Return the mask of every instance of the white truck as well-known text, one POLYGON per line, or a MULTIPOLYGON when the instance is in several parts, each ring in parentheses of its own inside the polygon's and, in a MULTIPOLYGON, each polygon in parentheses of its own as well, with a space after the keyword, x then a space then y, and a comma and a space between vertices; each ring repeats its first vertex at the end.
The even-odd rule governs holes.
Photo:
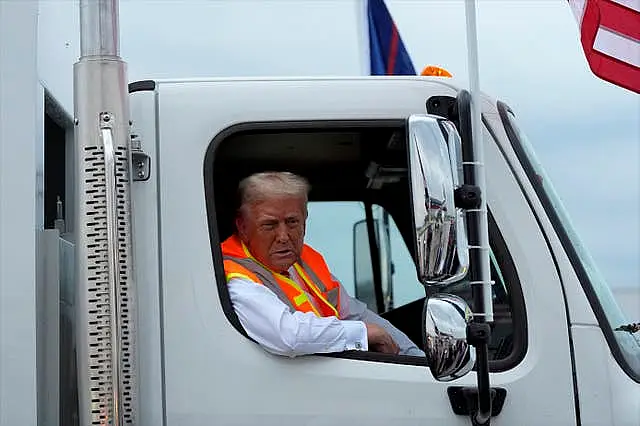
POLYGON ((36 61, 23 48, 32 45, 38 6, 0 2, 2 29, 0 83, 0 351, 0 424, 189 426, 220 425, 548 425, 637 426, 640 422, 640 342, 573 230, 510 107, 490 96, 481 96, 481 135, 473 135, 470 93, 449 78, 417 77, 279 78, 150 80, 127 83, 125 63, 118 56, 117 1, 81 1, 82 57, 75 67, 74 111, 67 111, 39 83, 36 61), (312 184, 309 237, 353 267, 355 279, 348 288, 425 350, 426 358, 385 355, 360 351, 290 358, 270 355, 245 335, 229 301, 219 245, 232 231, 236 184, 246 174, 265 169, 291 170, 306 176, 312 184), (39 146, 44 148, 44 211, 31 190, 37 182, 35 163, 39 146), (478 192, 474 147, 483 146, 486 191, 478 192), (481 277, 483 259, 490 259, 490 287, 481 277), (35 238, 18 239, 32 233, 39 214, 45 224, 35 238), (487 225, 488 247, 482 246, 482 214, 487 225), (411 265, 414 273, 401 276, 401 265, 411 265), (361 211, 355 220, 338 212, 361 211), (331 226, 317 225, 328 214, 331 226))

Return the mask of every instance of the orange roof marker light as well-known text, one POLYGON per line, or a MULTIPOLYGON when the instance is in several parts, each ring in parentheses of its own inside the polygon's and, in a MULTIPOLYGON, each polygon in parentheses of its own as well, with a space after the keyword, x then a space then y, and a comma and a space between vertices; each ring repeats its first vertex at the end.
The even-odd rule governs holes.
POLYGON ((450 72, 443 68, 436 66, 429 65, 431 66, 426 66, 423 70, 421 74, 421 76, 427 76, 446 77, 450 78, 453 76, 450 72))

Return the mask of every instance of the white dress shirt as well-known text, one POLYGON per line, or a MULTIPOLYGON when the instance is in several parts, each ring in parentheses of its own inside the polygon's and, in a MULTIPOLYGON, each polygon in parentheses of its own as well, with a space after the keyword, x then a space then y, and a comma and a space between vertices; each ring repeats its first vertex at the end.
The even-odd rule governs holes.
MULTIPOLYGON (((366 304, 351 297, 340 284, 341 315, 342 321, 333 316, 320 318, 311 312, 307 313, 293 310, 279 299, 277 295, 265 286, 243 278, 233 277, 228 284, 230 297, 236 313, 247 334, 269 352, 274 354, 292 357, 310 354, 340 352, 348 350, 368 351, 367 329, 364 322, 373 322, 386 329, 399 346, 401 354, 420 356, 425 354, 412 343, 406 335, 395 328, 387 321, 366 308, 366 304)), ((292 267, 290 271, 291 278, 304 288, 304 284, 292 267)))

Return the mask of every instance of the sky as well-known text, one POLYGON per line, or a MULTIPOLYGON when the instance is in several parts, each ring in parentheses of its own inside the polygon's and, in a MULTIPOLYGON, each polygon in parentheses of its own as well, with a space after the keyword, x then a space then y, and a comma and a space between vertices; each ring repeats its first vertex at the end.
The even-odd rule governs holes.
MULTIPOLYGON (((566 207, 575 227, 612 287, 640 287, 640 96, 597 78, 589 70, 579 43, 578 27, 568 4, 561 0, 478 0, 478 34, 481 89, 507 102, 513 108, 566 207)), ((207 1, 185 0, 121 0, 121 55, 129 63, 129 78, 283 75, 360 75, 367 71, 362 2, 355 0, 215 0, 207 1)), ((444 66, 462 83, 468 82, 464 4, 461 0, 386 0, 416 68, 431 64, 444 66)))
MULTIPOLYGON (((640 96, 595 77, 589 69, 581 49, 577 24, 568 3, 563 0, 478 0, 478 35, 480 66, 480 83, 482 90, 508 103, 517 115, 520 125, 527 134, 586 246, 611 287, 640 288, 640 96)), ((120 0, 121 55, 128 63, 129 79, 229 76, 256 76, 361 75, 366 72, 366 46, 363 2, 355 0, 120 0)), ((444 66, 464 85, 468 80, 464 3, 460 0, 385 0, 417 70, 429 64, 444 66)), ((60 26, 60 19, 70 19, 59 4, 71 4, 70 0, 44 1, 41 10, 40 41, 46 43, 54 36, 72 38, 75 24, 60 26)), ((59 46, 39 50, 40 62, 46 65, 54 61, 77 59, 78 47, 67 44, 65 51, 59 46)), ((66 88, 72 83, 70 74, 50 85, 66 88)), ((340 272, 353 276, 351 264, 337 266, 340 272)), ((323 221, 316 219, 317 229, 322 229, 323 221)), ((60 90, 67 98, 69 90, 60 90)))

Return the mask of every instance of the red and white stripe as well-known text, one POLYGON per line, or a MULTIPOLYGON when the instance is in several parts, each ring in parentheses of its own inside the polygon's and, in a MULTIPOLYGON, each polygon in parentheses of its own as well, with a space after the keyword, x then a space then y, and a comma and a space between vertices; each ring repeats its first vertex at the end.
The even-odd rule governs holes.
POLYGON ((580 28, 582 46, 589 65, 594 74, 607 81, 640 94, 640 0, 568 0, 580 28))

